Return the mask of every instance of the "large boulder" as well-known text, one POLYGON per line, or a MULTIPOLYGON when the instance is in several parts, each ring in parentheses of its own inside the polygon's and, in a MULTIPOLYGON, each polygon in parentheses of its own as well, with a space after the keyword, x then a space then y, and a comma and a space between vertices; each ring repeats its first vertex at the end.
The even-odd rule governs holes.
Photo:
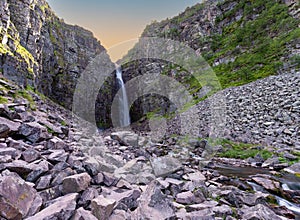
POLYGON ((8 176, 0 177, 0 216, 6 219, 15 219, 13 220, 23 219, 27 215, 35 200, 37 196, 37 191, 20 178, 8 176))

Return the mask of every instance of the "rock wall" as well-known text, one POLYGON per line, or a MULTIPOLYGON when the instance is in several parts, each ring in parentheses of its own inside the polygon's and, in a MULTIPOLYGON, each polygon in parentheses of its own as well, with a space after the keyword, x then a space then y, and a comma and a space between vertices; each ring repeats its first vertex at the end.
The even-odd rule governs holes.
MULTIPOLYGON (((35 87, 49 97, 65 107, 70 108, 72 103, 72 99, 75 86, 80 75, 86 67, 91 59, 101 52, 106 53, 104 48, 91 32, 77 26, 65 24, 63 20, 58 18, 50 8, 48 4, 45 0, 4 0, 0 2, 0 11, 1 15, 0 24, 1 28, 0 31, 0 70, 4 76, 24 86, 30 85, 35 87)), ((107 55, 107 63, 111 62, 107 55)))

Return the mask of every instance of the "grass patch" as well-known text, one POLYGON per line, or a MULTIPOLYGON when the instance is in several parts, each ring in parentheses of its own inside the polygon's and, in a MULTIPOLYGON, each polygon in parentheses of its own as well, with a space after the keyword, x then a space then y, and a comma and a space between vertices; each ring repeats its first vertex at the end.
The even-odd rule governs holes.
POLYGON ((223 140, 225 139, 217 141, 217 143, 220 143, 224 148, 225 146, 225 151, 221 153, 218 153, 217 156, 222 157, 230 158, 243 159, 252 158, 259 154, 265 160, 269 158, 273 155, 270 151, 262 149, 257 148, 257 145, 241 143, 234 142, 227 140, 223 140))

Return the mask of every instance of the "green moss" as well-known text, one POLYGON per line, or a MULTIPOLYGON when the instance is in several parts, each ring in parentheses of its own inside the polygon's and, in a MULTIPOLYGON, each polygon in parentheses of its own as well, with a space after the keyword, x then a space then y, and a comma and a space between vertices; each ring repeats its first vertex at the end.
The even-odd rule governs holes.
POLYGON ((5 104, 9 101, 8 100, 7 98, 0 95, 0 104, 5 104))

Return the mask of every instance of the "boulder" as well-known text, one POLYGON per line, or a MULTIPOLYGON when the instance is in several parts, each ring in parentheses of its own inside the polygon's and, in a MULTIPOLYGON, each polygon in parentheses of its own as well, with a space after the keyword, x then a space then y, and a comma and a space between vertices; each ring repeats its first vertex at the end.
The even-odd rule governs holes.
POLYGON ((26 219, 28 220, 32 220, 51 219, 68 219, 73 215, 76 208, 76 200, 78 196, 78 194, 76 193, 72 193, 58 198, 51 202, 53 203, 47 207, 33 216, 26 219))
POLYGON ((153 170, 156 177, 164 177, 177 171, 181 169, 182 167, 182 165, 180 161, 172 157, 168 156, 163 156, 165 157, 154 158, 150 159, 153 170))
POLYGON ((284 169, 285 171, 293 174, 300 174, 300 163, 296 163, 292 165, 291 166, 284 169))
POLYGON ((97 219, 90 211, 84 210, 82 207, 76 210, 74 215, 71 220, 97 220, 97 219))
POLYGON ((2 117, 0 117, 0 138, 7 138, 9 134, 15 133, 19 130, 20 124, 20 123, 12 121, 2 117))
POLYGON ((37 195, 37 191, 21 179, 16 177, 9 176, 5 176, 0 178, 0 216, 1 216, 7 219, 21 219, 25 217, 28 213, 34 202, 37 195))
POLYGON ((83 174, 78 174, 70 176, 67 177, 63 179, 63 185, 62 190, 64 194, 79 192, 83 191, 83 190, 87 189, 90 184, 91 180, 91 177, 86 173, 81 173, 83 174))
POLYGON ((282 219, 278 216, 270 209, 264 205, 260 204, 255 205, 257 206, 251 207, 242 207, 244 208, 240 209, 239 214, 241 217, 241 219, 250 220, 256 219, 273 220, 280 220, 282 219))
POLYGON ((111 138, 118 141, 119 143, 127 146, 131 146, 138 147, 139 145, 139 136, 136 134, 132 132, 126 131, 119 131, 111 134, 111 138))
POLYGON ((109 218, 109 217, 112 213, 116 203, 116 201, 112 199, 108 199, 103 197, 104 196, 100 196, 92 200, 91 205, 92 214, 99 220, 105 220, 109 218))
POLYGON ((25 137, 25 138, 33 143, 34 143, 47 139, 49 136, 47 132, 47 129, 41 125, 35 122, 31 122, 29 123, 24 123, 20 126, 19 130, 19 134, 25 137))
POLYGON ((183 204, 193 204, 195 201, 195 197, 193 193, 189 191, 185 192, 179 193, 176 195, 176 202, 183 204))
POLYGON ((171 200, 164 194, 162 193, 160 184, 156 181, 152 181, 147 187, 145 191, 142 194, 138 201, 138 208, 133 212, 133 216, 137 219, 166 219, 175 217, 174 207, 171 200))

